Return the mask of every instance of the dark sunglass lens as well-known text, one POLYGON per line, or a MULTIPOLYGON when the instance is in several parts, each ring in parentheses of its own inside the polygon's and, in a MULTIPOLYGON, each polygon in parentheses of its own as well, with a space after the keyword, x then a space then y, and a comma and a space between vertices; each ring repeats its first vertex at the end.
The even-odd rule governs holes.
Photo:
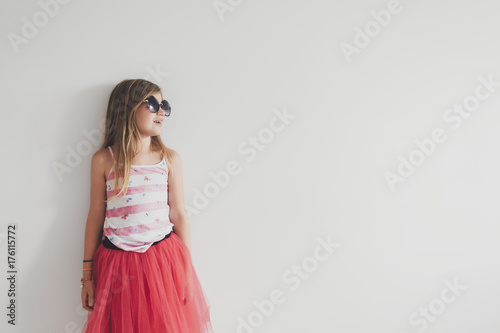
POLYGON ((169 116, 170 114, 171 108, 169 103, 167 102, 169 101, 163 100, 162 103, 162 107, 161 105, 162 110, 166 111, 165 112, 165 116, 169 116))
POLYGON ((157 113, 159 109, 159 105, 156 99, 152 96, 147 99, 148 101, 148 106, 151 111, 152 112, 157 113))
POLYGON ((168 102, 169 101, 163 100, 162 103, 161 108, 166 111, 169 110, 170 110, 170 106, 168 102))

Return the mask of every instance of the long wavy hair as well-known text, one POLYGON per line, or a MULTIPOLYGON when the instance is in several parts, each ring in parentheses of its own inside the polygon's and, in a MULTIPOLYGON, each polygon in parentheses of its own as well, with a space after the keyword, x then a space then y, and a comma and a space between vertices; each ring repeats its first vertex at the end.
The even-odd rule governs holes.
MULTIPOLYGON (((115 173, 115 194, 104 202, 107 202, 116 197, 120 196, 126 192, 130 178, 131 161, 136 155, 139 147, 140 133, 135 120, 135 114, 144 99, 161 91, 158 85, 143 79, 126 79, 117 84, 111 93, 107 108, 104 141, 100 149, 115 145, 113 169, 115 173), (120 190, 117 194, 118 182, 120 176, 124 179, 120 190)), ((172 150, 166 147, 162 141, 160 135, 151 137, 151 144, 153 152, 162 152, 166 160, 169 174, 173 169, 172 164, 172 150)))

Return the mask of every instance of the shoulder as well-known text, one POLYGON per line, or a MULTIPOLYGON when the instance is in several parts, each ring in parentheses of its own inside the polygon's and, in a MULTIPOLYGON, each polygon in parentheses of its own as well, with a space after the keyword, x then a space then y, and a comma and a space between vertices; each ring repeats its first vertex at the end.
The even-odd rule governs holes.
POLYGON ((176 151, 170 148, 166 148, 165 152, 166 160, 167 158, 167 163, 169 166, 169 171, 173 171, 177 169, 181 169, 181 159, 180 154, 176 151))
POLYGON ((165 154, 172 163, 180 163, 180 156, 178 152, 170 148, 166 148, 165 153, 165 154))
POLYGON ((99 163, 104 164, 109 160, 110 156, 110 154, 109 149, 105 148, 102 148, 95 152, 92 157, 92 163, 99 163))
POLYGON ((180 158, 181 160, 180 154, 176 151, 172 149, 171 148, 172 156, 173 160, 176 162, 180 162, 180 158))
POLYGON ((98 150, 93 154, 91 161, 91 167, 93 170, 103 174, 104 175, 107 169, 111 166, 113 162, 108 149, 107 148, 103 148, 98 150))

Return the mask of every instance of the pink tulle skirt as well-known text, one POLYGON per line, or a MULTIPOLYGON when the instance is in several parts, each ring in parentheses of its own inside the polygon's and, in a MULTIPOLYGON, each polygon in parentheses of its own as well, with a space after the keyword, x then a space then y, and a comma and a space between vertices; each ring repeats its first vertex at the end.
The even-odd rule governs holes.
POLYGON ((93 265, 95 300, 93 311, 88 312, 88 316, 83 328, 83 333, 147 333, 151 332, 180 333, 198 333, 213 332, 210 320, 210 305, 199 281, 191 260, 191 254, 184 242, 173 231, 170 236, 157 244, 153 245, 144 253, 140 253, 110 249, 103 246, 102 242, 94 254, 93 265))

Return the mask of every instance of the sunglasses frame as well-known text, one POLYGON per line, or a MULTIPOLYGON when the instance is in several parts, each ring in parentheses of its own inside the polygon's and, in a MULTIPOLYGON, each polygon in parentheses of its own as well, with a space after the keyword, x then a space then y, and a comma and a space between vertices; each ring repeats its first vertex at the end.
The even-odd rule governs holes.
POLYGON ((162 111, 163 109, 166 117, 170 116, 171 108, 169 103, 167 100, 163 100, 160 104, 154 96, 150 96, 142 101, 148 103, 148 106, 149 110, 153 113, 157 113, 161 107, 162 111))

